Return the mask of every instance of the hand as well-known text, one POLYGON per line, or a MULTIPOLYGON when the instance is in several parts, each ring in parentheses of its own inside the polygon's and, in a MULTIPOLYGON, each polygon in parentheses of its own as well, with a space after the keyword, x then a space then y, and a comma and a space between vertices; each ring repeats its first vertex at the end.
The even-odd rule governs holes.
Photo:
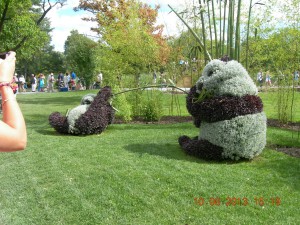
POLYGON ((15 71, 15 66, 16 56, 15 58, 16 53, 12 51, 10 51, 4 60, 2 59, 0 59, 0 82, 12 82, 13 78, 13 75, 15 71))

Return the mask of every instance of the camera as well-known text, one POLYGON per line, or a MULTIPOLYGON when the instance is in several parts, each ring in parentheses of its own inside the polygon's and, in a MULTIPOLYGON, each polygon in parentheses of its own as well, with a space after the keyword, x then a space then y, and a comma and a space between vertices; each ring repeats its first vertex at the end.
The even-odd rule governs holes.
POLYGON ((0 57, 1 59, 5 59, 6 57, 9 53, 7 52, 2 52, 4 53, 0 53, 0 57))

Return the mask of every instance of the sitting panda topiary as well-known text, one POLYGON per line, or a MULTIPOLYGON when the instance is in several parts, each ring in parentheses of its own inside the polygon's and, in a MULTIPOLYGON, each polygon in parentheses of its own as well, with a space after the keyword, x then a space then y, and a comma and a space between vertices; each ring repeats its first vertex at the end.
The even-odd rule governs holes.
POLYGON ((63 116, 58 112, 53 112, 49 117, 49 123, 57 132, 65 134, 81 135, 89 134, 93 134, 102 133, 107 127, 107 126, 113 122, 115 111, 109 102, 112 95, 110 87, 104 87, 97 94, 88 94, 83 97, 80 105, 70 110, 67 116, 63 116))
POLYGON ((263 105, 261 99, 257 96, 258 90, 251 78, 241 64, 236 61, 230 61, 226 62, 219 60, 213 60, 205 66, 202 75, 197 82, 191 89, 187 97, 186 102, 189 113, 193 116, 195 126, 200 128, 200 133, 198 137, 192 139, 187 136, 181 136, 179 139, 179 144, 186 153, 203 159, 212 160, 217 160, 230 159, 234 160, 245 159, 252 159, 261 153, 265 146, 266 142, 266 117, 263 111, 263 105))

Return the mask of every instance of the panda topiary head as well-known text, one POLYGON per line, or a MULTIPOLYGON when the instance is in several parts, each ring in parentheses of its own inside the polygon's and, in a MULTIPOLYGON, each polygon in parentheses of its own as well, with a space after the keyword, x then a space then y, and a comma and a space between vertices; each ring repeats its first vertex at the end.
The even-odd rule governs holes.
POLYGON ((89 93, 91 94, 86 94, 86 95, 82 97, 81 102, 80 104, 83 105, 90 105, 94 100, 96 96, 96 94, 95 94, 89 93))
POLYGON ((208 92, 211 96, 236 96, 240 97, 246 95, 257 95, 258 91, 256 86, 245 69, 241 64, 234 60, 226 62, 216 59, 208 63, 205 67, 203 71, 202 75, 196 83, 197 91, 199 94, 204 91, 208 92))

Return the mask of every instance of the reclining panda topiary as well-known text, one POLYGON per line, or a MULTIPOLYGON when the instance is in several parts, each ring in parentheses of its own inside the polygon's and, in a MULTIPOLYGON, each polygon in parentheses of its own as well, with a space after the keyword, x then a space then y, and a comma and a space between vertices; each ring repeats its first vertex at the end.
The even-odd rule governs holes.
POLYGON ((91 134, 96 134, 101 133, 113 122, 115 111, 109 102, 110 98, 112 97, 111 88, 107 86, 100 90, 97 94, 88 94, 83 97, 80 105, 74 108, 69 112, 67 116, 63 116, 58 112, 54 112, 50 114, 49 118, 49 122, 52 127, 58 132, 64 134, 82 135, 91 134))

